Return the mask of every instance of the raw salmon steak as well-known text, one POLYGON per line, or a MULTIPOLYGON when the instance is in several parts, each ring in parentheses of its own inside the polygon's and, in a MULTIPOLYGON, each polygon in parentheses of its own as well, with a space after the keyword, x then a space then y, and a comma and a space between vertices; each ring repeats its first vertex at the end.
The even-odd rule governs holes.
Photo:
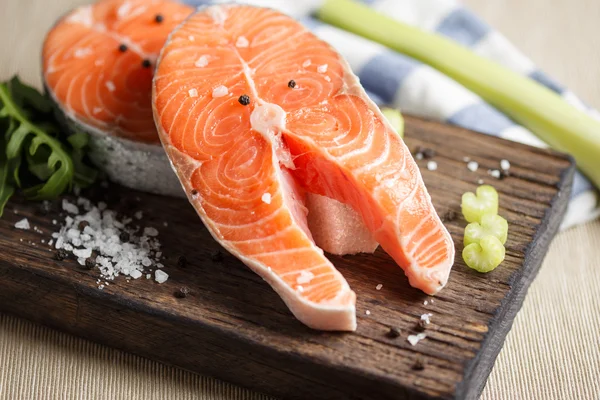
POLYGON ((445 285, 454 259, 454 245, 433 207, 417 166, 407 148, 363 90, 344 59, 332 48, 291 18, 270 9, 239 5, 220 5, 200 9, 174 31, 162 51, 154 79, 153 96, 154 116, 162 142, 191 203, 210 232, 220 244, 268 282, 300 321, 313 328, 327 330, 355 330, 355 295, 343 277, 315 244, 306 223, 305 192, 315 193, 347 204, 357 211, 376 241, 403 269, 411 285, 433 295, 445 285))

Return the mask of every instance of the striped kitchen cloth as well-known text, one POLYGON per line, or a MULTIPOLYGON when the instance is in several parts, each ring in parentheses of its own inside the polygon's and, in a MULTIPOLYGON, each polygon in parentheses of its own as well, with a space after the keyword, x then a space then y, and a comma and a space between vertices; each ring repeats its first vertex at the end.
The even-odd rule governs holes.
MULTIPOLYGON (((347 59, 365 89, 376 103, 400 108, 404 113, 417 115, 453 124, 487 134, 540 147, 548 147, 531 132, 488 104, 475 94, 440 72, 420 62, 371 41, 323 23, 311 17, 311 13, 319 6, 321 0, 290 1, 286 0, 246 0, 240 2, 278 9, 300 20, 318 36, 332 45, 347 59)), ((526 75, 561 95, 565 101, 599 119, 600 113, 586 106, 570 91, 554 81, 537 68, 532 61, 522 54, 504 37, 455 0, 361 0, 375 9, 402 22, 416 26, 424 30, 438 33, 458 42, 477 53, 521 74, 526 75)), ((563 229, 595 218, 600 214, 599 195, 590 182, 580 173, 576 173, 570 203, 562 225, 563 229)), ((187 0, 190 5, 203 5, 230 2, 229 0, 187 0)))

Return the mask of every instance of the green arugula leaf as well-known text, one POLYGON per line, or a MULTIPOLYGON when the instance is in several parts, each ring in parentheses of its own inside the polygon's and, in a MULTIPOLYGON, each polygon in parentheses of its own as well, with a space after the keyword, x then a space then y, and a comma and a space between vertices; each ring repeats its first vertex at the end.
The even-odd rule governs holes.
POLYGON ((28 106, 33 108, 36 111, 43 113, 48 113, 52 111, 52 103, 48 97, 38 92, 36 89, 21 82, 18 76, 14 76, 8 83, 8 87, 13 100, 19 107, 23 108, 28 106))
POLYGON ((35 200, 52 199, 73 188, 74 184, 80 187, 88 187, 97 179, 97 171, 86 164, 86 154, 90 137, 84 133, 77 133, 70 135, 60 129, 52 113, 52 104, 49 98, 15 77, 8 82, 0 83, 0 217, 7 200, 15 193, 15 186, 21 187, 26 197, 35 200), (24 162, 26 167, 21 168, 24 162))
POLYGON ((8 140, 8 144, 6 146, 6 155, 9 160, 16 157, 22 152, 23 145, 28 136, 31 132, 26 124, 21 124, 10 136, 8 140))
MULTIPOLYGON (((10 170, 7 159, 4 153, 0 151, 0 218, 3 214, 4 208, 9 199, 11 198, 14 193, 15 189, 14 185, 9 182, 10 176, 9 172, 10 170)), ((3 140, 0 140, 0 150, 3 146, 3 140)))
POLYGON ((81 132, 77 132, 77 133, 70 135, 67 139, 67 140, 75 150, 81 150, 83 149, 88 145, 89 141, 89 135, 85 133, 81 132))

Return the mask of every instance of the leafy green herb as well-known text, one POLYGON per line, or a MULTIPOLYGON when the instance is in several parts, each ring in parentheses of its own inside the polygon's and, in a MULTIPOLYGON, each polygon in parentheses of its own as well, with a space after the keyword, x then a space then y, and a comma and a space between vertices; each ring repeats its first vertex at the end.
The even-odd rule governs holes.
POLYGON ((0 137, 0 218, 7 201, 14 194, 17 187, 21 188, 27 198, 34 200, 52 199, 73 188, 74 184, 84 188, 93 183, 96 177, 96 171, 85 164, 85 156, 89 139, 86 133, 67 134, 60 130, 52 114, 52 104, 48 97, 41 94, 35 89, 24 84, 16 77, 7 82, 0 83, 0 126, 4 132, 0 137), (25 161, 26 168, 21 167, 25 161))

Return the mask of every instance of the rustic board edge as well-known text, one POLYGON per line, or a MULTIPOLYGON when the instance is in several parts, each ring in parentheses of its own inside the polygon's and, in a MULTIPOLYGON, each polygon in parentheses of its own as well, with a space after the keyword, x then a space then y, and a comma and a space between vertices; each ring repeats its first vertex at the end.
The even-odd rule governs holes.
POLYGON ((489 330, 476 357, 467 365, 464 380, 456 387, 455 398, 460 399, 479 399, 495 363, 497 357, 512 326, 517 313, 521 308, 529 287, 535 278, 542 264, 553 238, 557 233, 568 205, 574 176, 576 168, 574 159, 568 155, 564 156, 570 160, 570 166, 561 173, 560 180, 557 186, 558 191, 551 203, 551 207, 547 209, 541 224, 527 249, 523 263, 523 268, 519 269, 511 278, 514 283, 505 297, 493 320, 490 325, 489 330))

